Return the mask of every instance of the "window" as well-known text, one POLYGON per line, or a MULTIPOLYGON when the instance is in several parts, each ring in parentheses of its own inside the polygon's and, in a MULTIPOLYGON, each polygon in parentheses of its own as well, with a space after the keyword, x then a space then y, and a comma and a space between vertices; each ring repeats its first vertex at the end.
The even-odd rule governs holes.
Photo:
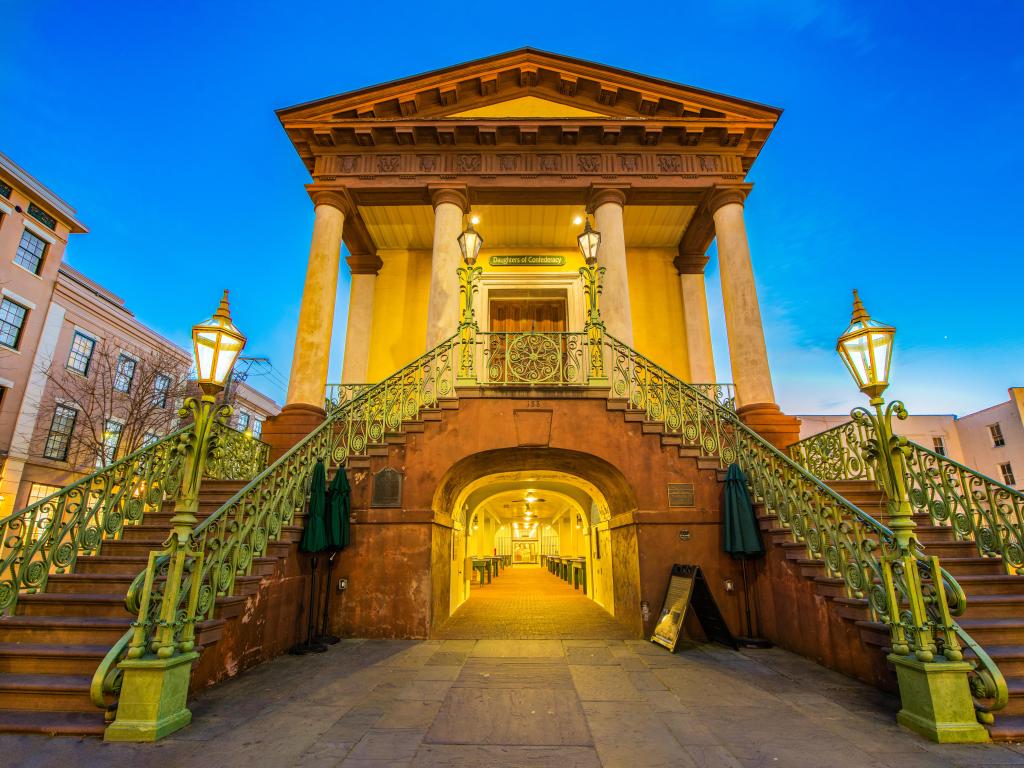
POLYGON ((244 431, 248 429, 249 423, 251 418, 249 413, 245 411, 239 410, 236 419, 236 428, 240 431, 244 431))
POLYGON ((262 422, 258 419, 254 419, 252 426, 252 436, 256 439, 260 439, 262 432, 262 422))
POLYGON ((88 375, 89 368, 95 345, 95 340, 88 336, 80 332, 76 331, 74 335, 69 354, 66 367, 70 370, 80 374, 84 376, 88 375))
POLYGON ((166 407, 168 394, 170 389, 171 383, 170 377, 159 373, 155 378, 154 389, 155 389, 154 400, 155 405, 162 408, 166 407))
POLYGON ((57 223, 56 219, 34 203, 30 203, 28 209, 28 214, 50 229, 55 231, 57 223))
POLYGON ((103 442, 99 457, 97 459, 97 467, 103 467, 111 463, 115 460, 122 433, 123 425, 119 422, 108 418, 104 425, 103 442))
POLYGON ((34 274, 38 274, 47 249, 48 243, 27 229, 23 233, 13 261, 34 274))
POLYGON ((29 506, 61 490, 62 487, 33 482, 30 486, 29 496, 27 502, 29 506))
POLYGON ((946 456, 946 449, 943 437, 939 436, 933 436, 933 448, 934 452, 942 456, 946 456))
POLYGON ((56 405, 44 449, 43 454, 45 458, 61 461, 66 460, 78 413, 76 409, 63 405, 56 405))
POLYGON ((17 349, 20 339, 21 332, 28 312, 27 308, 5 297, 0 304, 0 345, 13 349, 17 349))
POLYGON ((137 363, 136 360, 126 354, 122 353, 118 357, 117 365, 114 382, 114 389, 119 392, 130 393, 137 363))
POLYGON ((148 447, 156 442, 161 438, 158 434, 151 432, 144 434, 141 447, 148 447))
POLYGON ((989 425, 989 430, 993 447, 1000 447, 1005 445, 1005 440, 999 423, 989 425))
POLYGON ((1002 480, 1005 485, 1012 486, 1016 485, 1011 463, 1007 462, 999 465, 999 469, 1002 476, 1002 480))
POLYGON ((13 190, 12 186, 4 182, 0 181, 0 196, 1 196, 7 199, 10 199, 13 190))
MULTIPOLYGON (((31 535, 32 541, 37 541, 44 536, 51 526, 52 520, 52 505, 47 505, 36 513, 35 527, 31 535)), ((59 486, 36 483, 31 483, 27 502, 29 506, 38 502, 61 490, 59 486)))

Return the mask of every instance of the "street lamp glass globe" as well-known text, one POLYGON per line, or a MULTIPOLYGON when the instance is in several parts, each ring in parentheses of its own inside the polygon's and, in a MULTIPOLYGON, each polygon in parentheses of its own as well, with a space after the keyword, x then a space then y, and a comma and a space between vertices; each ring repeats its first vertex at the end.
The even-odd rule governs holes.
POLYGON ((246 342, 246 337, 232 323, 228 301, 228 291, 225 290, 219 307, 214 315, 209 319, 193 326, 192 334, 198 382, 204 393, 213 394, 223 388, 238 357, 246 342))
POLYGON ((862 392, 871 397, 878 397, 887 389, 892 356, 895 328, 883 324, 871 319, 860 300, 855 290, 852 323, 839 338, 837 344, 837 351, 862 392))
POLYGON ((578 237, 578 242, 580 250, 587 264, 592 265, 597 262, 598 253, 601 240, 601 233, 591 228, 589 218, 587 218, 584 231, 578 237))
POLYGON ((474 230, 472 221, 466 230, 458 236, 457 241, 465 263, 471 267, 475 264, 483 242, 482 236, 474 230))

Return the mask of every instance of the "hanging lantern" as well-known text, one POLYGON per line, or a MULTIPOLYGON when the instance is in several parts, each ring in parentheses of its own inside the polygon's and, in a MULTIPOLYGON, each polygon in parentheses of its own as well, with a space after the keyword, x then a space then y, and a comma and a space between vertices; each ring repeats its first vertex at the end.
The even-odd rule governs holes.
POLYGON ((871 319, 860 300, 858 293, 854 289, 854 303, 852 320, 850 325, 837 341, 837 351, 856 382, 860 390, 870 397, 879 397, 888 385, 895 329, 871 319))

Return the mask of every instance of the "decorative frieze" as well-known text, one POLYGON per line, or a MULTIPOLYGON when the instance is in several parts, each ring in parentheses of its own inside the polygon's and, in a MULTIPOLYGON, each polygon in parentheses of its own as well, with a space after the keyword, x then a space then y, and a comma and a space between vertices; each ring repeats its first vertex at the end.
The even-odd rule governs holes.
POLYGON ((707 177, 735 180, 743 177, 741 158, 735 155, 690 153, 586 151, 546 152, 509 152, 498 149, 476 152, 416 152, 412 146, 407 150, 401 152, 369 153, 362 155, 321 155, 316 158, 313 177, 320 180, 350 176, 367 179, 378 177, 412 177, 429 176, 451 178, 462 176, 498 177, 507 175, 567 177, 572 176, 599 176, 605 178, 637 176, 645 178, 670 177, 694 178, 707 177))

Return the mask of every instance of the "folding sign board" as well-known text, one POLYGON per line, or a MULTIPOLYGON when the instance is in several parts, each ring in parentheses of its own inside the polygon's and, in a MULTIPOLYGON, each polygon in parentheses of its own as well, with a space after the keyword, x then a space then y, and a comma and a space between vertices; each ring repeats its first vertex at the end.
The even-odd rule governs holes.
POLYGON ((734 649, 738 646, 718 608, 699 565, 675 564, 672 569, 663 607, 650 641, 664 646, 674 653, 678 643, 688 608, 692 605, 703 630, 708 639, 734 649))

